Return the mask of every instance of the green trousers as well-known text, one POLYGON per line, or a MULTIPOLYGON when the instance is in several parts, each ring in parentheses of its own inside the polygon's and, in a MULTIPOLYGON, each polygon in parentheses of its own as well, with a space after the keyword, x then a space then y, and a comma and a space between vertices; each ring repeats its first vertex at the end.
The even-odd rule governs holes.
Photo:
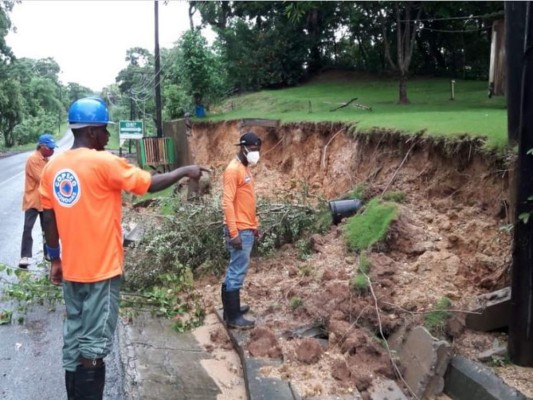
POLYGON ((80 357, 91 359, 103 358, 111 351, 114 333, 117 324, 120 296, 121 276, 94 283, 63 282, 63 291, 66 308, 66 318, 64 322, 63 342, 63 366, 65 370, 74 372, 79 364, 80 357))

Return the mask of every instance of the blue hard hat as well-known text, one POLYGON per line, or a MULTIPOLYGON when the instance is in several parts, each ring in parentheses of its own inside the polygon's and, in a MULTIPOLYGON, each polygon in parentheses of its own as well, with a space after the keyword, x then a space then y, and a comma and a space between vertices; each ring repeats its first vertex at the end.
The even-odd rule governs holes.
POLYGON ((44 145, 49 148, 52 149, 56 148, 57 146, 54 139, 52 135, 48 133, 47 133, 40 135, 38 141, 38 145, 44 145))
POLYGON ((75 101, 70 107, 68 117, 69 124, 74 125, 74 124, 87 126, 113 123, 109 119, 109 113, 106 104, 102 99, 95 97, 87 97, 75 101))

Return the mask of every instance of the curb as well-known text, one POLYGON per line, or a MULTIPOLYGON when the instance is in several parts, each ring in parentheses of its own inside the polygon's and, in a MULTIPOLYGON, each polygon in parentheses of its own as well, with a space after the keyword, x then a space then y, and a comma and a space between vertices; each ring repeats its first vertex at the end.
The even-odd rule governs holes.
POLYGON ((216 399, 221 393, 220 388, 203 367, 200 361, 211 358, 198 344, 193 335, 187 332, 178 334, 171 328, 169 320, 151 317, 150 313, 140 313, 131 323, 125 324, 121 319, 118 326, 119 334, 120 359, 124 370, 124 381, 123 386, 129 400, 143 400, 176 399, 199 400, 216 399))
POLYGON ((249 337, 249 331, 243 331, 236 329, 229 329, 223 320, 222 311, 216 308, 215 313, 226 330, 231 341, 241 360, 247 396, 249 400, 297 400, 288 382, 280 379, 261 376, 261 368, 265 366, 276 366, 281 364, 281 361, 266 360, 247 356, 244 349, 246 343, 249 337))
POLYGON ((494 374, 489 368, 460 356, 456 356, 451 361, 448 367, 445 377, 444 393, 454 400, 527 400, 528 398, 520 392, 506 384, 503 380, 494 374))

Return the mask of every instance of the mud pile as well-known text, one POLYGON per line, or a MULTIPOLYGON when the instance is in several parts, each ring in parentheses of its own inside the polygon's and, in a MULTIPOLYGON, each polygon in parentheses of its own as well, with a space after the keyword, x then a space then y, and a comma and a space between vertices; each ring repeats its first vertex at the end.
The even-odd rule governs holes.
MULTIPOLYGON (((504 227, 509 224, 509 174, 505 159, 482 150, 482 140, 464 137, 449 141, 421 136, 406 136, 391 131, 376 131, 371 134, 353 134, 345 124, 317 124, 290 124, 277 128, 253 128, 263 140, 260 164, 253 169, 258 195, 298 200, 304 195, 311 199, 336 199, 359 185, 365 184, 365 200, 392 191, 405 193, 405 201, 399 206, 399 217, 393 224, 385 243, 367 254, 372 266, 370 276, 379 308, 379 319, 373 296, 358 296, 349 289, 349 280, 357 270, 358 255, 346 249, 341 226, 333 226, 326 235, 312 237, 313 254, 302 260, 294 246, 285 246, 276 256, 266 259, 254 259, 245 283, 244 300, 250 304, 258 327, 247 349, 263 357, 281 357, 283 365, 264 370, 265 375, 287 378, 303 397, 351 393, 356 389, 364 394, 375 377, 396 378, 389 356, 378 339, 380 328, 387 337, 401 326, 421 324, 424 315, 444 296, 450 299, 455 310, 467 310, 474 296, 507 286, 510 265, 511 235, 504 227), (303 338, 293 334, 303 327, 319 328, 325 333, 311 338, 303 338)), ((195 124, 190 142, 194 162, 213 168, 213 189, 219 191, 222 171, 237 151, 235 144, 242 132, 237 122, 195 124)), ((441 333, 454 343, 456 353, 470 354, 491 345, 494 336, 476 334, 475 339, 459 325, 441 333)), ((197 284, 210 307, 219 307, 219 286, 214 278, 206 278, 197 284)), ((518 387, 526 395, 533 392, 530 383, 528 388, 518 387)))

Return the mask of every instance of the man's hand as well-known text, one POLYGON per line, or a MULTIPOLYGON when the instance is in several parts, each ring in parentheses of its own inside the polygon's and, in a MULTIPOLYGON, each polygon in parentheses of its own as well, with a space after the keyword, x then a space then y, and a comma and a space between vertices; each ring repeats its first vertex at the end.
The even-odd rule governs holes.
POLYGON ((260 239, 262 236, 261 231, 258 229, 254 229, 254 236, 256 239, 260 239))
POLYGON ((60 259, 59 259, 51 261, 50 277, 51 283, 57 286, 61 285, 62 283, 63 278, 62 273, 62 264, 60 259))
POLYGON ((242 248, 242 239, 241 239, 239 234, 233 238, 230 238, 229 243, 232 247, 238 250, 241 250, 242 248))
POLYGON ((191 179, 198 180, 202 177, 202 172, 212 172, 208 169, 197 165, 191 165, 184 168, 187 168, 186 175, 188 177, 191 179))

